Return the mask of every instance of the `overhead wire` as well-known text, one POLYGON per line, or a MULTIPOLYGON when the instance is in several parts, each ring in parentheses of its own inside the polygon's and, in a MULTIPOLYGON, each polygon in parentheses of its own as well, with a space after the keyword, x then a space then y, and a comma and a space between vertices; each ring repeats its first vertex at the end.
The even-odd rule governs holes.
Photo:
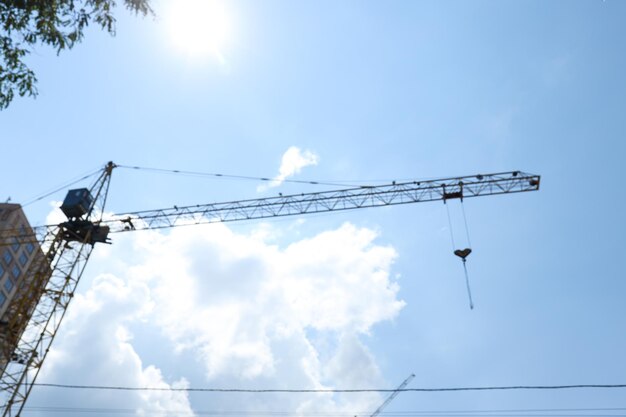
POLYGON ((159 391, 182 392, 209 392, 232 393, 377 393, 400 392, 441 392, 515 390, 552 390, 575 389, 611 389, 626 388, 626 384, 588 384, 566 385, 525 385, 503 386, 469 387, 412 388, 394 389, 381 389, 377 388, 365 389, 257 389, 227 388, 198 388, 188 387, 184 388, 166 387, 141 387, 119 386, 95 385, 62 384, 46 383, 32 383, 33 386, 68 389, 83 390, 106 390, 129 391, 159 391))
POLYGON ((401 411, 383 412, 382 414, 387 416, 392 415, 411 415, 434 414, 449 414, 454 415, 483 413, 481 414, 496 413, 536 413, 540 412, 544 413, 561 412, 579 412, 602 411, 626 411, 626 408, 622 407, 614 407, 610 408, 606 407, 604 408, 537 408, 515 409, 488 409, 466 410, 419 410, 401 411))
MULTIPOLYGON (((552 409, 525 409, 461 410, 421 410, 386 412, 381 412, 381 416, 388 417, 477 417, 499 415, 510 417, 613 417, 624 416, 625 414, 607 413, 611 412, 625 412, 626 408, 556 408, 552 409), (594 414, 580 414, 594 412, 594 414), (601 412, 607 414, 597 414, 601 412)), ((196 410, 152 409, 141 409, 145 413, 149 413, 154 415, 163 414, 193 415, 232 416, 302 417, 343 417, 364 416, 370 414, 366 411, 347 412, 325 411, 296 412, 292 411, 243 410, 237 411, 213 410, 196 410)), ((33 406, 24 408, 24 412, 74 413, 97 414, 103 413, 112 414, 137 414, 137 409, 129 408, 50 406, 33 406)))

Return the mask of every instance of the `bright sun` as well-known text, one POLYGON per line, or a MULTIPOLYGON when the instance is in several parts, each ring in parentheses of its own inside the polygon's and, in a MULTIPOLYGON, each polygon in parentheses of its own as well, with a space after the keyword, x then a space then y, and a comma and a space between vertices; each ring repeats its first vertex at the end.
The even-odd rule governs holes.
POLYGON ((224 64, 223 49, 231 34, 231 28, 229 16, 223 2, 219 0, 174 0, 169 3, 169 7, 165 15, 169 32, 170 39, 177 48, 192 57, 205 57, 211 55, 224 64))

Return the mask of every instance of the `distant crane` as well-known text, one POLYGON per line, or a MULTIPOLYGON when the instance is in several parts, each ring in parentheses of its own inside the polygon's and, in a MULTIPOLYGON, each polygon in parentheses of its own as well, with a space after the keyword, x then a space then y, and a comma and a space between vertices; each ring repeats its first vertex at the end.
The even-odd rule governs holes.
POLYGON ((388 404, 406 387, 415 376, 416 375, 412 374, 404 380, 397 388, 396 390, 392 392, 386 400, 369 416, 371 417, 377 417, 388 404))
POLYGON ((0 233, 0 245, 38 241, 45 252, 38 261, 32 263, 23 280, 0 320, 0 362, 1 366, 0 391, 4 397, 1 416, 19 416, 44 362, 93 249, 96 243, 109 243, 109 233, 139 230, 167 228, 181 225, 239 221, 424 202, 533 191, 539 190, 540 176, 517 171, 420 181, 414 181, 375 186, 364 186, 346 189, 180 207, 132 212, 105 218, 104 213, 112 172, 116 165, 109 161, 91 187, 69 191, 61 207, 68 220, 59 224, 39 227, 31 234, 12 229, 0 233))

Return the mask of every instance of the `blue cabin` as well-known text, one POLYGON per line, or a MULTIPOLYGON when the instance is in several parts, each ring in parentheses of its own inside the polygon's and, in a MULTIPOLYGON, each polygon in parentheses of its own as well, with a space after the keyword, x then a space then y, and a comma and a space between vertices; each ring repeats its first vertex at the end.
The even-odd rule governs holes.
POLYGON ((87 188, 82 188, 80 189, 69 190, 60 208, 67 217, 69 219, 81 217, 88 212, 93 202, 93 198, 90 192, 87 188))

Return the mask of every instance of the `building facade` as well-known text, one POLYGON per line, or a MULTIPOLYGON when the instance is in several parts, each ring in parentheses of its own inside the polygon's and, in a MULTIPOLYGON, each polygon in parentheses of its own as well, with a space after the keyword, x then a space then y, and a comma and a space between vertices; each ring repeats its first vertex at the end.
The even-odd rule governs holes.
POLYGON ((34 233, 20 205, 4 203, 0 205, 0 373, 4 372, 5 367, 10 360, 15 360, 13 352, 30 316, 38 300, 33 294, 29 294, 29 286, 37 270, 44 264, 45 274, 49 274, 49 268, 41 248, 35 238, 34 233), (20 309, 14 308, 18 303, 24 307, 20 309), (20 311, 24 312, 17 315, 10 311, 20 311))
POLYGON ((33 232, 20 205, 4 203, 0 205, 0 232, 3 238, 0 247, 0 317, 3 316, 10 302, 28 277, 29 268, 39 256, 43 256, 41 249, 35 239, 29 239, 25 242, 19 237, 33 236, 33 232))

